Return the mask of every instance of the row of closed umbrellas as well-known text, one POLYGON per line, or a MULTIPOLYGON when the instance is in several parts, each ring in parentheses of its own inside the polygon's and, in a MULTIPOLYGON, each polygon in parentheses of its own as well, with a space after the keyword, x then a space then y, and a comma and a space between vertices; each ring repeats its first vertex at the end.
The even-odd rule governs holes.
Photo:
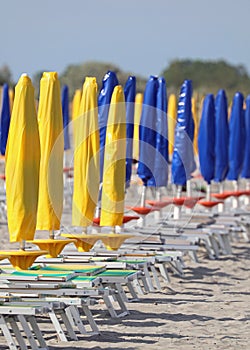
MULTIPOLYGON (((79 107, 72 110, 74 138, 74 186, 72 216, 72 225, 86 227, 92 224, 98 199, 101 200, 101 212, 100 225, 105 226, 121 225, 124 211, 124 186, 129 184, 132 163, 133 133, 139 128, 139 151, 138 173, 145 187, 150 186, 159 187, 167 185, 169 163, 168 148, 167 97, 165 78, 151 76, 146 85, 142 105, 139 109, 140 123, 134 121, 134 116, 138 107, 135 102, 136 94, 136 77, 129 77, 124 90, 119 84, 114 72, 108 72, 104 78, 102 89, 98 96, 96 78, 86 78, 81 92, 78 96, 79 107)), ((45 72, 41 80, 38 113, 35 106, 34 91, 30 78, 25 74, 21 77, 15 89, 15 96, 9 132, 6 156, 6 192, 10 241, 33 240, 36 229, 53 231, 59 229, 63 206, 63 150, 69 148, 69 139, 66 130, 68 123, 63 123, 62 110, 67 114, 67 103, 61 105, 60 86, 57 74, 45 72)), ((237 180, 243 167, 242 176, 249 177, 249 148, 245 134, 248 129, 249 104, 246 99, 246 111, 243 110, 243 96, 239 92, 235 95, 228 129, 227 100, 224 91, 219 91, 215 101, 212 95, 205 96, 200 124, 198 141, 201 173, 208 184, 213 180, 221 182, 228 176, 228 180, 237 180)), ((193 141, 195 129, 192 113, 192 82, 186 79, 181 88, 179 98, 172 163, 172 182, 177 185, 185 185, 195 168, 193 141)), ((67 90, 63 101, 67 101, 67 90)))

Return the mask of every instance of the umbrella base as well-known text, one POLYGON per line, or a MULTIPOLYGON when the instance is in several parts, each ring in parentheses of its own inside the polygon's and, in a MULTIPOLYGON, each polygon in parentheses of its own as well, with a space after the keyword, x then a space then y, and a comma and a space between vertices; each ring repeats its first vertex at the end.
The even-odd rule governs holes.
POLYGON ((8 258, 8 259, 13 267, 18 270, 26 270, 30 267, 31 267, 34 262, 36 258, 42 255, 45 255, 49 252, 45 250, 26 251, 24 250, 13 251, 9 250, 11 251, 0 251, 1 260, 3 257, 8 258))
POLYGON ((118 250, 124 241, 129 238, 134 237, 134 235, 128 234, 121 234, 111 233, 109 234, 102 234, 101 233, 100 238, 104 244, 107 250, 118 250))
POLYGON ((90 251, 90 250, 99 239, 101 239, 100 235, 88 234, 72 234, 62 233, 60 236, 74 239, 74 243, 76 247, 79 252, 86 252, 90 251))
POLYGON ((41 249, 42 249, 46 250, 48 254, 45 256, 48 258, 56 258, 61 252, 65 246, 66 245, 70 243, 74 243, 76 241, 73 239, 67 239, 63 240, 55 239, 36 239, 38 240, 27 241, 29 242, 36 245, 41 249))

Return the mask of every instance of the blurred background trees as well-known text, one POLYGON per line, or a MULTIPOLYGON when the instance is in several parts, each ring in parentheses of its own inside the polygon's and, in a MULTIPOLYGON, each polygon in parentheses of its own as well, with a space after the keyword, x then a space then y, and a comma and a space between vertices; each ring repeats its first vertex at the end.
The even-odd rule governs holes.
MULTIPOLYGON (((223 60, 214 61, 208 60, 197 60, 185 59, 181 60, 177 59, 169 63, 159 74, 166 78, 168 92, 178 94, 182 82, 186 79, 192 79, 194 91, 200 95, 204 95, 208 93, 215 93, 222 88, 226 90, 227 94, 230 99, 236 91, 241 91, 246 97, 250 92, 250 77, 246 69, 243 65, 232 65, 223 60)), ((103 77, 108 70, 112 70, 116 72, 118 78, 121 85, 124 85, 129 75, 134 75, 133 72, 125 72, 119 67, 111 63, 90 61, 82 63, 68 65, 63 72, 59 73, 59 77, 62 85, 67 83, 72 98, 75 90, 81 88, 86 76, 96 76, 99 89, 101 89, 103 77)), ((6 82, 12 87, 15 83, 12 78, 12 74, 10 69, 7 65, 0 67, 0 86, 6 82)), ((40 79, 43 71, 40 70, 33 75, 32 80, 36 90, 36 94, 38 97, 40 79)), ((137 81, 137 92, 143 92, 148 77, 143 77, 136 75, 137 81)))

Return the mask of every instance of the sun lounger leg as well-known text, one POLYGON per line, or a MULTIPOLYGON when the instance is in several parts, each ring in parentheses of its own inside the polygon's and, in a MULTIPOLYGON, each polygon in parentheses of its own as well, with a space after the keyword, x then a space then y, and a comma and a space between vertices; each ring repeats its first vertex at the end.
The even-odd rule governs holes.
MULTIPOLYGON (((125 292, 121 284, 119 283, 115 283, 115 288, 118 292, 118 293, 122 298, 124 302, 129 302, 129 301, 125 292)), ((117 295, 116 296, 117 298, 117 295)))
POLYGON ((139 281, 136 279, 130 282, 130 280, 127 285, 128 285, 129 290, 132 297, 132 300, 139 300, 137 293, 141 295, 144 295, 143 291, 140 284, 139 285, 139 281))
MULTIPOLYGON (((65 314, 64 310, 60 310, 60 312, 59 312, 63 322, 69 335, 70 339, 74 340, 78 340, 78 339, 75 333, 71 323, 70 322, 68 318, 66 312, 65 314)), ((66 309, 67 311, 67 308, 66 309)))
POLYGON ((215 256, 218 260, 219 256, 219 249, 218 244, 216 240, 212 235, 210 238, 211 243, 214 253, 215 256))
POLYGON ((9 323, 11 324, 11 328, 13 331, 15 335, 17 341, 20 346, 20 348, 25 350, 28 349, 27 346, 24 341, 23 337, 17 324, 16 321, 15 317, 11 317, 9 323))
POLYGON ((65 309, 65 312, 70 323, 71 323, 72 327, 76 326, 82 335, 83 334, 87 334, 87 332, 81 320, 78 310, 75 306, 71 305, 65 309))
POLYGON ((231 255, 233 254, 230 242, 229 237, 228 235, 223 235, 222 240, 223 238, 224 244, 226 248, 227 253, 231 255))
POLYGON ((152 265, 151 264, 150 268, 152 272, 156 287, 156 289, 160 291, 161 289, 161 287, 159 279, 157 275, 157 272, 154 266, 152 265))
POLYGON ((54 312, 49 312, 49 315, 52 322, 55 328, 57 334, 60 341, 64 341, 67 342, 67 339, 65 334, 54 312))
POLYGON ((32 349, 33 350, 39 350, 39 348, 30 328, 28 323, 26 319, 23 315, 17 315, 17 317, 22 326, 23 329, 25 334, 26 334, 28 340, 32 349))
POLYGON ((151 277, 149 273, 148 268, 144 267, 144 270, 143 268, 144 273, 148 286, 149 290, 147 291, 154 292, 154 289, 151 277))
MULTIPOLYGON (((16 347, 15 342, 11 334, 5 319, 3 315, 0 315, 0 327, 6 340, 10 350, 18 350, 17 345, 16 347)), ((12 329, 14 332, 15 335, 15 327, 18 329, 16 322, 14 327, 14 329, 12 326, 12 329)), ((23 340, 23 338, 22 341, 23 345, 26 346, 23 340)), ((22 344, 19 344, 21 348, 21 346, 22 344)), ((21 332, 18 330, 18 331, 19 333, 21 332)), ((22 337, 21 334, 20 335, 21 337, 21 339, 22 337)))
POLYGON ((88 334, 100 334, 99 328, 98 327, 95 321, 91 312, 88 307, 89 306, 83 305, 82 308, 85 315, 89 323, 92 330, 92 332, 88 332, 88 334))
POLYGON ((35 317, 33 316, 28 316, 27 319, 31 326, 41 347, 47 349, 46 343, 40 330, 36 321, 35 317))
POLYGON ((165 264, 158 264, 157 266, 159 269, 160 273, 164 280, 168 283, 170 283, 170 278, 166 267, 165 264))

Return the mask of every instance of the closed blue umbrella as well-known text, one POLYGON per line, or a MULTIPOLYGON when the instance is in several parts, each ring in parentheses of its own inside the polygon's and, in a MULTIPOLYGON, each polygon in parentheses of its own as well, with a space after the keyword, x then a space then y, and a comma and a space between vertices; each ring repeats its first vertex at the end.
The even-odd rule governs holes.
POLYGON ((100 179, 102 183, 103 171, 104 155, 104 151, 106 135, 107 123, 109 110, 109 106, 111 101, 112 94, 115 86, 117 86, 119 83, 117 78, 115 72, 112 71, 108 71, 105 75, 103 79, 102 86, 100 93, 98 97, 98 121, 100 133, 100 179))
POLYGON ((198 143, 199 157, 200 167, 201 173, 205 181, 210 185, 214 177, 215 167, 215 113, 214 98, 212 94, 208 94, 204 100, 202 114, 201 118, 200 123, 198 138, 198 143))
POLYGON ((69 129, 68 125, 69 123, 69 93, 68 86, 66 85, 64 85, 62 89, 61 96, 62 109, 63 119, 64 137, 64 150, 66 150, 70 149, 69 129))
POLYGON ((192 116, 191 108, 192 106, 191 102, 192 92, 192 82, 189 80, 185 80, 181 88, 179 97, 177 117, 177 121, 175 131, 175 136, 174 149, 172 161, 172 182, 177 185, 181 186, 185 185, 187 181, 191 178, 191 174, 195 169, 196 167, 194 159, 193 144, 192 145, 194 134, 194 122, 192 116))
POLYGON ((158 77, 158 87, 156 99, 156 123, 155 128, 156 132, 154 164, 153 173, 154 176, 148 181, 147 185, 149 186, 160 187, 167 186, 168 178, 168 138, 167 115, 167 96, 166 83, 164 77, 158 77))
POLYGON ((4 84, 3 86, 2 97, 2 106, 0 118, 0 151, 2 155, 5 155, 7 141, 8 137, 10 121, 10 108, 9 93, 9 89, 8 84, 4 84))
POLYGON ((245 140, 245 144, 244 159, 242 171, 241 175, 243 178, 250 179, 250 95, 248 95, 245 102, 246 102, 245 119, 245 131, 246 135, 245 140))
POLYGON ((150 76, 145 88, 142 110, 141 118, 139 128, 139 158, 137 174, 141 179, 143 181, 143 185, 146 187, 150 179, 153 178, 153 174, 155 162, 155 151, 156 129, 156 107, 158 84, 158 79, 154 76, 150 76))
POLYGON ((129 76, 125 85, 124 90, 125 99, 126 105, 126 187, 129 187, 130 180, 132 172, 133 145, 134 125, 134 109, 136 90, 136 78, 133 76, 129 76))
POLYGON ((229 124, 229 171, 227 177, 228 180, 232 180, 237 181, 241 172, 243 164, 244 157, 245 141, 245 126, 243 106, 244 97, 241 92, 237 92, 234 96, 229 124))
POLYGON ((215 101, 215 156, 216 154, 215 161, 215 175, 214 180, 217 182, 221 182, 225 180, 228 170, 229 163, 228 158, 229 133, 228 120, 228 108, 227 99, 225 91, 221 89, 218 92, 215 101))

